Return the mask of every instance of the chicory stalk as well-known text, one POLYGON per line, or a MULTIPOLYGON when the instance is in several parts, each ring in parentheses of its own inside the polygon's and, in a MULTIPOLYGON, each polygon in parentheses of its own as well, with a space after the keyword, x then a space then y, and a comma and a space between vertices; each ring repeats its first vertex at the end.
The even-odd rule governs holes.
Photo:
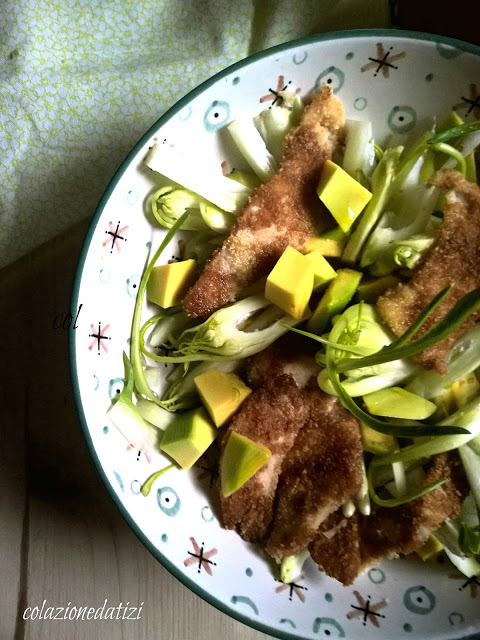
POLYGON ((442 544, 447 555, 452 563, 465 575, 469 578, 480 574, 480 563, 472 556, 465 555, 460 546, 459 541, 461 526, 459 520, 454 520, 448 519, 442 524, 440 528, 435 531, 435 536, 442 544))
POLYGON ((439 435, 408 446, 397 452, 376 457, 371 461, 373 466, 389 464, 396 462, 406 462, 450 451, 468 443, 476 436, 480 433, 480 397, 475 399, 444 420, 440 422, 437 428, 437 433, 441 433, 441 429, 451 425, 463 428, 464 432, 460 434, 444 435, 439 435))
POLYGON ((277 168, 277 164, 273 156, 268 150, 262 137, 256 128, 252 119, 237 119, 229 123, 227 127, 237 147, 251 168, 256 174, 262 182, 267 182, 273 175, 277 168))
MULTIPOLYGON (((391 343, 391 335, 383 325, 373 306, 365 303, 361 303, 347 308, 337 320, 330 332, 328 341, 324 341, 327 345, 327 355, 331 355, 335 362, 339 362, 347 355, 346 349, 347 347, 357 355, 363 351, 371 354, 376 353, 381 347, 391 343)), ((400 360, 376 366, 350 370, 347 378, 341 382, 343 388, 350 397, 361 396, 403 382, 415 372, 416 366, 404 360, 400 360)), ((336 395, 335 390, 327 371, 323 370, 319 374, 317 380, 321 389, 328 393, 336 395)))
POLYGON ((144 335, 146 329, 153 324, 156 324, 149 336, 149 344, 153 347, 160 347, 170 343, 175 335, 179 335, 181 332, 191 320, 183 311, 182 307, 175 307, 165 310, 151 318, 141 329, 144 335))
POLYGON ((390 274, 396 266, 393 255, 395 248, 393 242, 408 239, 426 230, 438 199, 438 188, 430 187, 423 183, 407 188, 402 197, 397 203, 397 207, 384 213, 375 229, 368 239, 361 256, 360 265, 364 268, 369 266, 372 274, 377 276, 390 274))
MULTIPOLYGON (((375 354, 360 359, 350 358, 342 360, 337 367, 337 372, 344 372, 355 368, 372 366, 386 362, 413 356, 433 346, 455 331, 480 307, 480 287, 468 293, 450 309, 436 325, 419 338, 407 344, 403 344, 404 335, 397 341, 384 347, 375 354)), ((439 300, 437 296, 420 315, 429 310, 432 304, 439 300)), ((443 296, 448 288, 438 295, 443 296)), ((408 329, 405 335, 409 333, 408 329)))
POLYGON ((202 199, 199 204, 200 215, 206 226, 216 233, 224 234, 230 230, 235 220, 235 216, 231 213, 223 211, 214 205, 202 199))
POLYGON ((206 232, 199 232, 192 234, 188 234, 184 241, 183 259, 195 259, 197 264, 197 268, 201 268, 211 256, 214 250, 222 244, 224 236, 218 235, 212 235, 210 230, 206 232))
POLYGON ((194 379, 201 374, 210 369, 214 368, 226 373, 233 373, 238 370, 240 364, 240 360, 231 360, 227 361, 210 361, 202 362, 191 368, 178 380, 173 383, 162 398, 162 406, 170 412, 190 409, 199 404, 199 398, 195 384, 194 379))
POLYGON ((310 555, 308 549, 306 549, 293 556, 289 556, 282 559, 280 569, 280 578, 283 583, 288 584, 299 578, 304 563, 310 555))
POLYGON ((155 265, 164 250, 172 240, 177 230, 181 228, 189 215, 188 209, 177 221, 167 233, 154 255, 146 267, 142 275, 138 289, 134 310, 131 333, 130 352, 130 360, 132 366, 135 386, 138 392, 142 395, 158 404, 159 400, 150 387, 145 377, 142 364, 141 355, 140 326, 143 300, 145 295, 148 280, 155 265))
POLYGON ((268 150, 277 162, 280 162, 283 152, 283 148, 286 135, 292 126, 296 125, 300 119, 303 108, 303 100, 297 95, 293 94, 289 97, 285 92, 283 101, 281 106, 274 105, 269 108, 264 110, 258 115, 253 118, 254 124, 264 141, 268 150))
POLYGON ((403 148, 400 146, 386 151, 374 171, 371 178, 372 192, 372 197, 365 210, 361 216, 358 225, 349 240, 342 255, 342 260, 349 263, 354 263, 357 259, 368 237, 378 220, 386 205, 391 193, 391 187, 403 148))
POLYGON ((191 214, 183 227, 184 230, 200 231, 208 228, 200 214, 199 205, 202 198, 195 193, 179 186, 170 184, 161 188, 155 192, 152 198, 152 212, 158 223, 167 228, 171 227, 185 211, 190 210, 191 214))
POLYGON ((241 330, 242 325, 253 315, 271 304, 262 294, 248 297, 233 304, 215 311, 204 323, 190 329, 185 330, 175 343, 173 355, 163 356, 147 353, 148 357, 160 362, 186 362, 210 360, 234 360, 250 356, 264 349, 296 324, 302 322, 305 318, 295 319, 290 315, 285 315, 266 328, 249 332, 241 330))
POLYGON ((157 429, 146 422, 141 416, 133 402, 134 379, 131 363, 124 352, 123 357, 125 372, 125 384, 123 390, 117 398, 115 403, 108 409, 107 414, 111 421, 133 447, 142 451, 147 455, 157 449, 158 443, 159 433, 157 429))
POLYGON ((214 172, 211 166, 204 162, 201 157, 193 157, 190 151, 182 151, 178 149, 156 144, 149 151, 144 161, 149 168, 161 174, 170 180, 197 194, 225 211, 238 214, 243 208, 252 190, 244 185, 214 172))
POLYGON ((393 259, 395 264, 402 268, 413 269, 419 262, 425 253, 432 245, 434 241, 433 235, 427 235, 414 235, 405 240, 400 240, 392 241, 391 244, 393 248, 393 259))
POLYGON ((459 447, 458 451, 474 498, 478 509, 480 510, 480 456, 467 444, 466 444, 459 447))
POLYGON ((137 410, 144 419, 158 428, 162 430, 165 430, 172 420, 174 416, 168 410, 149 400, 142 398, 140 398, 135 405, 137 410))
POLYGON ((372 127, 371 122, 359 120, 345 120, 345 126, 346 136, 345 145, 345 149, 342 167, 345 171, 355 179, 357 179, 357 172, 360 171, 366 176, 370 176, 373 170, 375 161, 375 152, 372 137, 372 127))
MULTIPOLYGON (((353 378, 349 377, 341 381, 341 384, 345 392, 352 398, 359 397, 390 387, 405 383, 410 378, 411 378, 419 368, 405 360, 395 361, 395 366, 388 371, 384 370, 381 374, 371 375, 359 378, 353 378)), ((317 381, 320 388, 326 393, 333 395, 337 395, 333 386, 329 378, 327 370, 323 369, 317 376, 317 381)))
POLYGON ((429 370, 423 370, 413 377, 406 387, 408 391, 429 399, 436 397, 452 384, 466 376, 480 367, 480 324, 476 324, 463 335, 459 339, 451 349, 446 359, 446 364, 447 372, 443 375, 437 372, 429 370))
MULTIPOLYGON (((363 411, 345 391, 342 386, 339 376, 331 356, 327 354, 327 371, 335 391, 344 407, 360 421, 369 426, 376 431, 393 436, 410 438, 426 436, 438 436, 435 440, 442 439, 440 434, 445 433, 453 434, 464 433, 466 431, 463 427, 451 426, 442 426, 423 424, 417 421, 387 422, 378 419, 363 411)), ((398 459, 394 459, 384 463, 396 462, 398 459)))

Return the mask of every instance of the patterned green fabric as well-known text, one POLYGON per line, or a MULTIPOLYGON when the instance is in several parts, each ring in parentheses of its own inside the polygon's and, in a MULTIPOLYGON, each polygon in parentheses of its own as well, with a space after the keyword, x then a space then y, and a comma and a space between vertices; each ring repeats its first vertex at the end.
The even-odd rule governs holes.
POLYGON ((0 268, 84 218, 91 216, 100 197, 117 167, 134 144, 165 110, 194 87, 220 70, 255 51, 322 30, 322 20, 328 29, 342 28, 342 17, 348 14, 350 28, 352 11, 365 13, 365 5, 380 7, 379 20, 374 26, 385 26, 385 0, 347 2, 342 0, 137 0, 3 0, 0 4, 0 171, 1 175, 0 208, 0 268), (354 6, 335 23, 329 16, 345 4, 354 6))

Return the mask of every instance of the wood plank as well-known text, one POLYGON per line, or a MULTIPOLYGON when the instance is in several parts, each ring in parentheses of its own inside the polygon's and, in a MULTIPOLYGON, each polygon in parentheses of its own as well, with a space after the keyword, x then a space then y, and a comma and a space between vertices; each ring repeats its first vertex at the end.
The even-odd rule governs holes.
POLYGON ((2 351, 2 376, 0 396, 3 428, 0 434, 1 487, 0 518, 0 569, 4 586, 0 603, 0 638, 19 640, 105 640, 146 640, 153 637, 168 640, 209 640, 213 637, 232 640, 259 640, 265 636, 229 618, 200 599, 169 574, 143 546, 119 514, 99 478, 87 451, 74 405, 69 372, 67 331, 51 329, 55 315, 68 311, 75 268, 87 224, 83 221, 73 229, 0 273, 0 326, 5 339, 2 351), (101 607, 106 599, 111 607, 130 601, 132 607, 143 603, 140 621, 83 620, 23 620, 23 611, 28 607, 54 606, 101 607))

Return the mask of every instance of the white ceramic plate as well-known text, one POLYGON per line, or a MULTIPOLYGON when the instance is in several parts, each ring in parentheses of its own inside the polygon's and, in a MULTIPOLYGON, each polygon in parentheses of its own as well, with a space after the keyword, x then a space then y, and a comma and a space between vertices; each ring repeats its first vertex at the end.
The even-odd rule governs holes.
MULTIPOLYGON (((153 230, 145 216, 149 195, 158 183, 158 175, 145 169, 141 162, 153 141, 200 153, 213 172, 220 172, 223 161, 231 169, 236 159, 219 129, 235 117, 256 114, 275 100, 274 91, 289 85, 305 94, 326 82, 344 103, 347 117, 372 120, 376 140, 383 142, 391 135, 399 142, 423 130, 433 115, 443 115, 453 108, 467 121, 480 118, 480 49, 472 45, 428 35, 393 31, 360 31, 322 35, 276 47, 231 66, 190 93, 158 120, 129 154, 104 194, 88 230, 75 281, 72 308, 82 307, 71 342, 71 364, 79 414, 91 453, 108 489, 125 518, 155 557, 189 588, 222 611, 262 631, 281 638, 313 639, 322 637, 448 639, 465 637, 480 632, 480 577, 468 580, 447 563, 424 563, 418 559, 385 562, 358 578, 353 586, 346 588, 322 574, 310 560, 304 567, 303 577, 289 586, 276 581, 270 564, 257 546, 244 543, 235 533, 222 529, 216 515, 209 468, 195 467, 190 473, 174 470, 160 478, 147 499, 138 493, 141 484, 151 473, 167 464, 162 456, 150 461, 138 451, 131 449, 105 416, 111 399, 123 386, 122 352, 127 350, 137 286, 151 245, 157 247, 164 230, 153 230)), ((175 253, 174 245, 164 256, 165 261, 175 253)))

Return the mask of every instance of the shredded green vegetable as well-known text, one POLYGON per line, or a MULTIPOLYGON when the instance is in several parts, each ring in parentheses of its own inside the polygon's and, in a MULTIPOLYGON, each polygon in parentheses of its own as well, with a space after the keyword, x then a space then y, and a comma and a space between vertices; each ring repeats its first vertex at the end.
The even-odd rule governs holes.
POLYGON ((132 322, 130 352, 130 358, 134 376, 135 386, 138 392, 153 401, 159 404, 159 400, 150 387, 145 377, 141 360, 140 333, 140 328, 142 305, 149 277, 157 261, 176 233, 182 226, 191 211, 187 210, 173 225, 167 233, 142 275, 137 294, 132 322))
POLYGON ((475 131, 480 130, 480 119, 472 122, 460 125, 458 127, 454 127, 447 130, 438 134, 434 135, 428 140, 428 144, 431 145, 447 142, 449 140, 466 135, 467 134, 475 131))
POLYGON ((433 346, 444 339, 462 325, 480 306, 480 287, 467 294, 432 328, 420 338, 406 345, 387 345, 375 354, 359 359, 346 359, 337 365, 337 372, 343 372, 353 369, 376 365, 382 363, 413 356, 433 346))
POLYGON ((399 337, 388 346, 391 348, 397 348, 402 346, 408 342, 412 338, 413 338, 433 312, 448 294, 452 290, 452 285, 450 285, 437 294, 433 299, 418 315, 409 328, 399 337))
POLYGON ((171 469, 176 467, 176 464, 172 463, 166 467, 156 472, 149 476, 145 482, 141 485, 140 491, 143 496, 147 497, 151 490, 154 483, 158 478, 171 469))
POLYGON ((334 365, 332 357, 327 356, 327 371, 335 391, 344 407, 358 419, 362 422, 376 431, 381 433, 398 437, 405 437, 410 438, 424 436, 433 436, 451 434, 461 434, 470 433, 462 427, 450 426, 428 425, 413 421, 409 421, 408 425, 401 423, 381 421, 362 410, 355 402, 345 391, 340 382, 338 371, 339 365, 334 365))
POLYGON ((451 157, 456 161, 458 166, 458 170, 465 176, 466 174, 467 166, 465 158, 459 150, 452 146, 443 142, 438 142, 433 145, 430 140, 430 147, 435 151, 443 153, 451 157))
POLYGON ((379 506, 389 508, 396 507, 421 497, 445 483, 446 479, 438 480, 426 486, 410 492, 397 498, 381 498, 375 491, 373 479, 373 473, 377 467, 371 464, 368 470, 367 474, 369 495, 373 502, 379 506))

